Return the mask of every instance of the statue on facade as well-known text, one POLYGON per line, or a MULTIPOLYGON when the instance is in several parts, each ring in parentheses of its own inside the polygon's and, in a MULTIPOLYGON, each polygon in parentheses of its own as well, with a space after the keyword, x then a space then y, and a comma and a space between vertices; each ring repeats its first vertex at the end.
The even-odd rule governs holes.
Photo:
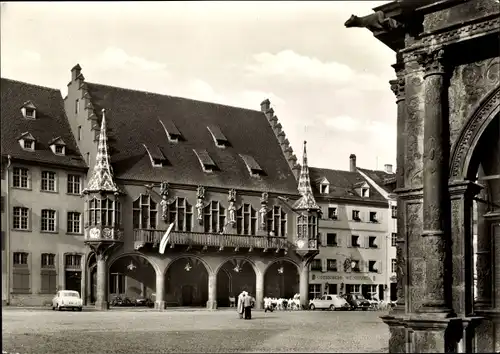
POLYGON ((236 208, 235 204, 236 200, 236 191, 235 189, 231 189, 229 192, 228 200, 229 202, 228 213, 229 211, 229 224, 234 225, 236 222, 236 208))
POLYGON ((169 191, 169 184, 166 182, 162 182, 160 188, 160 194, 162 198, 161 202, 160 203, 162 215, 162 220, 165 221, 168 219, 168 204, 167 199, 169 191))
POLYGON ((202 186, 198 186, 197 191, 197 201, 196 205, 197 213, 197 218, 200 224, 202 224, 203 220, 203 202, 205 198, 205 188, 202 186))
POLYGON ((259 211, 261 223, 261 229, 265 231, 267 219, 268 205, 268 194, 267 192, 263 192, 260 200, 261 204, 261 207, 259 211))
POLYGON ((398 22, 391 18, 386 18, 384 13, 381 10, 363 17, 359 17, 355 15, 351 15, 351 16, 344 24, 346 28, 355 27, 366 28, 372 32, 378 32, 387 31, 398 28, 399 26, 398 22))

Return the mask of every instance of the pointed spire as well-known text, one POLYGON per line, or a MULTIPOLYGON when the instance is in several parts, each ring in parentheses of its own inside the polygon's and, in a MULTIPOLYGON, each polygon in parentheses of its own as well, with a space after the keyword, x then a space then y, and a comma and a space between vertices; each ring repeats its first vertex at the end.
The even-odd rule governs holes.
POLYGON ((298 190, 301 196, 301 198, 294 204, 294 209, 303 210, 310 210, 308 209, 320 210, 320 208, 316 202, 312 192, 310 181, 308 165, 307 160, 306 141, 304 141, 303 156, 303 161, 300 174, 298 186, 298 190))
POLYGON ((119 192, 118 187, 114 181, 113 177, 113 173, 110 161, 110 157, 108 149, 106 125, 105 109, 102 109, 102 120, 98 143, 98 149, 93 171, 86 188, 83 192, 85 193, 96 192, 109 192, 114 193, 119 192))

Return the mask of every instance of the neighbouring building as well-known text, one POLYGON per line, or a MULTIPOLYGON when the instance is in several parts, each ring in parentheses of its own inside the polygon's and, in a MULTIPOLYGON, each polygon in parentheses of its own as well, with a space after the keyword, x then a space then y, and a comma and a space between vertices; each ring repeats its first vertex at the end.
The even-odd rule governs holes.
POLYGON ((384 192, 366 176, 366 172, 378 172, 358 169, 356 165, 356 155, 350 155, 350 171, 310 168, 311 181, 316 201, 321 208, 322 216, 319 222, 320 243, 319 252, 310 265, 311 271, 310 276, 309 297, 317 297, 325 292, 333 294, 338 294, 354 292, 361 293, 368 298, 375 296, 381 299, 389 299, 391 271, 390 267, 391 237, 393 220, 387 197, 384 192))
POLYGON ((6 79, 1 80, 2 218, 2 300, 4 304, 21 305, 41 305, 50 302, 58 288, 82 291, 85 278, 84 267, 86 248, 83 242, 83 220, 84 205, 80 194, 84 187, 87 168, 71 131, 64 109, 63 100, 59 90, 6 79))

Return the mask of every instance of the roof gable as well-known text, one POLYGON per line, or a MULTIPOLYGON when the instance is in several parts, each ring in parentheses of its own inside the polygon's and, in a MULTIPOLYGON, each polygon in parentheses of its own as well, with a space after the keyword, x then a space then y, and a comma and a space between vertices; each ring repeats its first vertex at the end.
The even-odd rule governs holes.
POLYGON ((21 140, 21 139, 25 140, 36 141, 36 140, 31 133, 27 132, 22 133, 20 136, 19 136, 17 140, 21 140))
POLYGON ((24 102, 22 106, 20 107, 22 108, 35 109, 37 108, 32 101, 28 100, 29 101, 24 102))
POLYGON ((65 146, 66 144, 62 138, 61 137, 57 137, 49 141, 49 145, 60 145, 65 146))

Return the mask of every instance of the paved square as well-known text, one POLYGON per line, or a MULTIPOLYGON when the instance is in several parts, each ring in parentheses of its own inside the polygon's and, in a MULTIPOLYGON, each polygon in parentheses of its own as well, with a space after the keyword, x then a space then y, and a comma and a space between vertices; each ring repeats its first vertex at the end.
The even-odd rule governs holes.
POLYGON ((389 332, 387 327, 378 317, 384 313, 371 311, 361 312, 300 311, 266 313, 258 311, 253 311, 253 319, 249 321, 239 319, 235 311, 225 310, 213 312, 204 310, 192 311, 173 310, 164 312, 157 312, 149 310, 112 310, 108 312, 85 311, 81 312, 55 312, 43 309, 35 310, 7 309, 2 311, 3 321, 3 333, 2 344, 4 352, 17 353, 155 353, 178 352, 342 352, 387 352, 389 332))

